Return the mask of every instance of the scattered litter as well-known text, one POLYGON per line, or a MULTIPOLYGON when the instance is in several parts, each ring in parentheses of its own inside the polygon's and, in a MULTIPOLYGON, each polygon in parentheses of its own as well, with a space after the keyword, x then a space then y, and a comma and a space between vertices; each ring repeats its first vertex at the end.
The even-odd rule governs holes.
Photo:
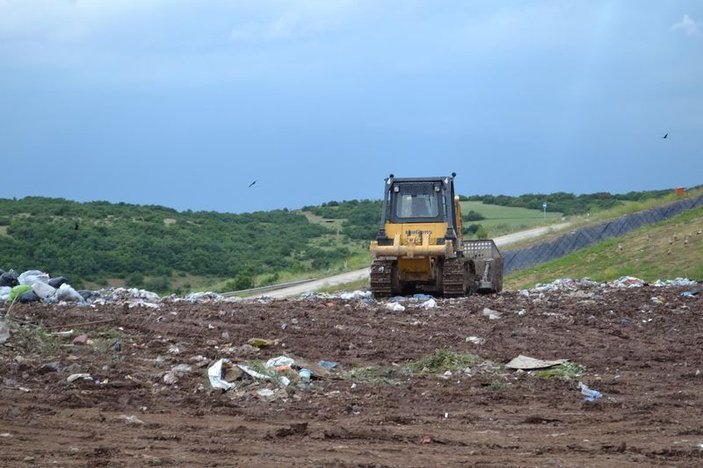
POLYGON ((371 291, 367 291, 355 290, 357 291, 341 293, 339 297, 344 300, 367 299, 373 298, 371 291))
POLYGON ((468 336, 465 341, 476 345, 480 345, 485 343, 485 339, 477 336, 468 336))
POLYGON ((49 275, 38 270, 30 270, 24 272, 17 277, 17 280, 20 285, 28 285, 31 287, 34 283, 40 282, 48 285, 49 279, 49 275))
POLYGON ((672 280, 659 280, 655 281, 652 285, 656 287, 682 287, 693 286, 698 285, 696 281, 685 278, 678 277, 672 280))
POLYGON ((312 373, 310 369, 302 368, 304 369, 300 369, 299 373, 299 377, 304 381, 309 382, 312 377, 312 373))
POLYGON ((61 276, 53 278, 49 279, 48 284, 50 286, 54 288, 55 289, 59 288, 62 284, 68 283, 68 279, 62 276, 61 276))
POLYGON ((128 424, 142 425, 145 423, 134 415, 129 416, 125 415, 121 415, 116 418, 119 420, 123 420, 128 424))
POLYGON ((591 389, 580 381, 578 385, 582 395, 584 396, 584 401, 591 403, 601 398, 602 398, 603 394, 596 390, 591 389))
POLYGON ((405 306, 399 303, 395 302, 388 302, 390 303, 386 303, 385 307, 389 310, 393 311, 394 312, 401 312, 405 311, 405 306))
POLYGON ((86 373, 77 373, 71 375, 67 378, 67 382, 71 383, 79 379, 87 380, 91 380, 92 382, 92 377, 90 374, 86 373))
POLYGON ((173 385, 179 381, 179 379, 177 375, 172 371, 165 373, 162 378, 163 382, 168 385, 173 385))
POLYGON ((276 394, 275 393, 273 390, 266 388, 265 388, 257 391, 257 394, 262 397, 267 398, 272 397, 276 394))
POLYGON ((56 293, 56 289, 50 285, 43 282, 37 281, 32 286, 32 290, 40 299, 44 300, 51 297, 56 293))
POLYGON ((258 349, 265 348, 270 346, 274 343, 270 340, 259 338, 250 338, 247 343, 251 346, 252 346, 258 349))
POLYGON ((252 369, 248 366, 243 364, 237 364, 237 367, 241 369, 243 372, 252 377, 256 379, 266 380, 270 380, 270 376, 260 373, 252 369))
POLYGON ((505 367, 511 369, 532 370, 549 368, 569 361, 565 359, 549 360, 542 360, 522 355, 518 356, 505 365, 505 367))
POLYGON ((0 286, 13 287, 18 285, 18 274, 12 269, 7 272, 2 273, 0 276, 0 286))
POLYGON ((226 298, 217 293, 208 291, 209 292, 196 292, 190 293, 185 296, 185 300, 195 303, 218 302, 222 301, 226 298))
POLYGON ((419 293, 413 295, 412 298, 418 301, 427 302, 425 301, 433 300, 433 296, 427 294, 423 294, 419 293))
POLYGON ((421 304, 420 305, 421 308, 426 309, 436 308, 437 306, 437 304, 434 298, 430 298, 421 304))
POLYGON ((272 368, 278 370, 288 369, 295 363, 294 359, 287 356, 280 356, 273 358, 269 359, 265 364, 265 368, 272 368))
POLYGON ((0 344, 2 344, 6 342, 10 337, 10 332, 4 320, 0 320, 0 344))
POLYGON ((629 276, 622 276, 616 280, 608 283, 609 286, 615 288, 637 288, 642 287, 647 284, 641 279, 629 276))
POLYGON ((702 288, 698 287, 691 290, 683 292, 681 294, 682 297, 693 297, 698 295, 701 294, 701 289, 702 288))
POLYGON ((486 316, 490 320, 496 320, 501 318, 501 313, 497 311, 493 310, 489 308, 484 308, 482 312, 482 315, 486 316))
POLYGON ((322 360, 318 362, 318 365, 326 369, 330 369, 334 368, 338 366, 338 363, 333 361, 326 361, 322 360))
POLYGON ((20 295, 18 299, 20 303, 28 303, 37 302, 41 300, 37 294, 34 291, 30 290, 20 295))
POLYGON ((208 368, 208 376, 210 383, 213 388, 218 388, 227 391, 235 387, 235 385, 223 379, 224 375, 222 371, 226 369, 225 364, 229 365, 231 362, 227 359, 220 359, 208 368))
POLYGON ((663 304, 665 303, 665 299, 661 296, 656 296, 651 298, 651 302, 657 304, 663 304))
POLYGON ((74 289, 68 284, 64 283, 57 290, 55 294, 55 298, 59 301, 72 302, 76 302, 80 303, 84 302, 83 297, 74 289))
POLYGON ((192 366, 188 364, 180 364, 178 365, 177 365, 172 368, 172 372, 176 374, 177 375, 183 375, 191 372, 192 370, 192 366))

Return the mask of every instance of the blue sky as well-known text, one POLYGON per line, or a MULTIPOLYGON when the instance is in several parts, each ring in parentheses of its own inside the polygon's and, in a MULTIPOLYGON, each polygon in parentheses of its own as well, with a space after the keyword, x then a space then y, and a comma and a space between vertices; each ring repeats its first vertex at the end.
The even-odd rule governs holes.
POLYGON ((703 184, 703 1, 619 1, 279 0, 0 0, 0 197, 48 196, 83 201, 99 200, 162 205, 179 209, 239 212, 299 207, 331 200, 380 198, 383 178, 391 172, 399 176, 443 175, 455 171, 460 194, 551 192, 621 192, 703 184))

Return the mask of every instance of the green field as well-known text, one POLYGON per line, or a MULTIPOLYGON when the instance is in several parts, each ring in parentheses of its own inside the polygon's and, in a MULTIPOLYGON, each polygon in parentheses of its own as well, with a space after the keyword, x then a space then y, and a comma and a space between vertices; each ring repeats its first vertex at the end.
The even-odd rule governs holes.
POLYGON ((541 211, 521 208, 486 204, 476 201, 462 201, 461 204, 462 213, 465 217, 470 211, 476 212, 487 218, 479 221, 465 221, 465 227, 471 224, 481 224, 488 232, 489 237, 495 237, 539 226, 549 225, 562 220, 562 214, 554 212, 547 212, 546 215, 541 211))

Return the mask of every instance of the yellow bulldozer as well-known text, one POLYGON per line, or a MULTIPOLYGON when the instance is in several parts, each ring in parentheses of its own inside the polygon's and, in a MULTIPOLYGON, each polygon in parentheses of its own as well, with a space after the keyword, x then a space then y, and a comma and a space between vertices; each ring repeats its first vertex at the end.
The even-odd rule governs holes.
POLYGON ((490 293, 500 292, 502 288, 503 257, 493 240, 464 241, 462 237, 462 218, 459 197, 455 194, 454 181, 456 174, 452 173, 451 177, 395 178, 393 174, 385 179, 384 197, 381 224, 375 241, 370 243, 370 252, 374 258, 370 270, 370 290, 376 298, 423 292, 452 297, 464 296, 475 292, 490 293))

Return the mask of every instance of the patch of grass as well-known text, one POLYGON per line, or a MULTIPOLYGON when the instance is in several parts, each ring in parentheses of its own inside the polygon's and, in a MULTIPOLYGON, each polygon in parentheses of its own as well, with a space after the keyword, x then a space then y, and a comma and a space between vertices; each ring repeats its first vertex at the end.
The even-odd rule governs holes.
POLYGON ((16 347, 20 349, 24 352, 35 352, 39 351, 40 354, 51 354, 58 351, 64 342, 63 338, 57 335, 53 335, 46 329, 42 326, 30 325, 23 325, 18 328, 17 335, 14 340, 16 347))
POLYGON ((424 358, 409 364, 408 367, 413 373, 425 374, 432 373, 442 373, 448 371, 457 371, 469 367, 479 361, 478 357, 472 354, 460 354, 444 349, 439 349, 432 354, 424 358))
POLYGON ((548 379, 555 378, 563 380, 571 380, 579 378, 584 373, 584 368, 576 363, 570 362, 566 362, 547 369, 535 371, 533 375, 536 377, 548 379))
POLYGON ((289 370, 281 371, 265 367, 265 362, 258 360, 254 360, 244 364, 252 370, 258 373, 269 377, 270 381, 280 387, 286 386, 283 382, 282 377, 285 377, 292 381, 298 378, 296 373, 293 369, 289 370))
POLYGON ((384 367, 371 366, 365 367, 355 368, 341 374, 342 379, 360 382, 375 383, 385 382, 386 383, 395 383, 403 376, 403 369, 395 367, 384 367))
POLYGON ((552 212, 546 212, 546 218, 542 211, 529 209, 486 204, 478 201, 461 201, 461 205, 462 215, 474 211, 482 215, 485 219, 478 221, 464 221, 464 226, 466 227, 471 224, 481 224, 488 232, 490 237, 495 237, 535 227, 548 225, 561 220, 563 216, 562 213, 552 212))

